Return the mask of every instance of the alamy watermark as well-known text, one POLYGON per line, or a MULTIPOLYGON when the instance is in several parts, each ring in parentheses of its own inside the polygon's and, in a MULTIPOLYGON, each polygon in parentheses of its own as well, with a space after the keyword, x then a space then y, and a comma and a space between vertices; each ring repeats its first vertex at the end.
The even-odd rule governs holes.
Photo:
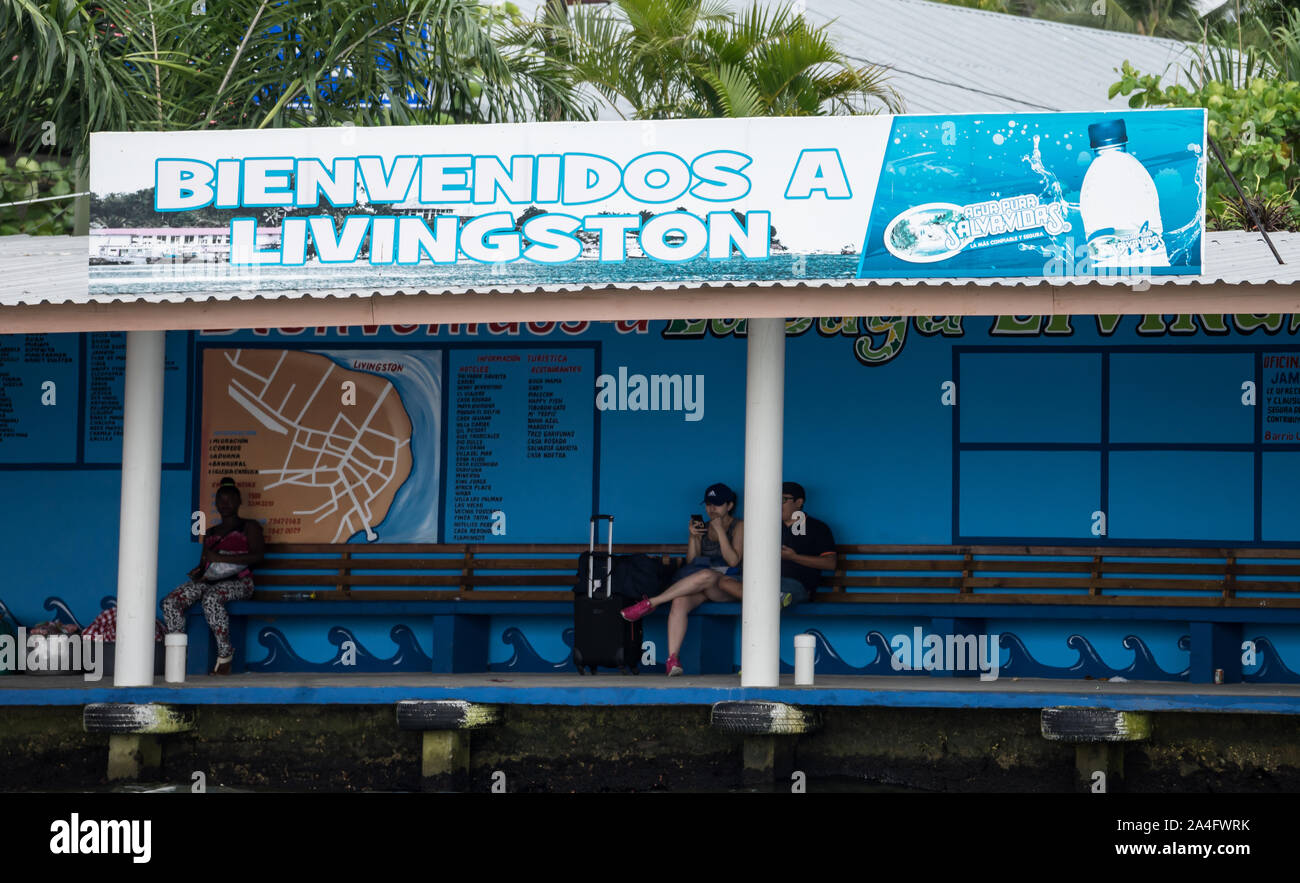
POLYGON ((982 682, 996 680, 1001 668, 1000 634, 986 635, 952 635, 922 634, 922 627, 914 627, 911 637, 905 634, 895 635, 889 642, 892 650, 891 665, 895 671, 923 670, 928 671, 979 671, 982 682))
POLYGON ((138 819, 108 820, 83 819, 76 813, 71 813, 68 820, 55 820, 50 827, 51 837, 49 845, 51 854, 130 855, 134 863, 140 864, 149 863, 151 859, 151 821, 138 819))
POLYGON ((629 374, 626 366, 618 366, 617 375, 601 373, 596 382, 596 405, 599 410, 638 411, 683 411, 686 422, 697 422, 704 418, 704 374, 629 374))
POLYGON ((70 674, 81 672, 87 682, 97 682, 103 678, 105 643, 101 636, 70 635, 28 635, 26 627, 18 627, 16 636, 5 634, 0 636, 0 670, 19 672, 60 672, 70 674))

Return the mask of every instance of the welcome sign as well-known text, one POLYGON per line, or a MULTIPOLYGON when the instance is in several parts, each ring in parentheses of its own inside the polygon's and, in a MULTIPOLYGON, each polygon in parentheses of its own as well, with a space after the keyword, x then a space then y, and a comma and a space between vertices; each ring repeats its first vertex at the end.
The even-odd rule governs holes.
POLYGON ((1203 231, 1205 114, 1200 110, 1156 110, 1125 113, 860 117, 315 129, 186 133, 100 133, 92 136, 91 294, 247 290, 454 291, 648 283, 670 284, 729 281, 996 276, 1032 277, 1200 273, 1203 231))

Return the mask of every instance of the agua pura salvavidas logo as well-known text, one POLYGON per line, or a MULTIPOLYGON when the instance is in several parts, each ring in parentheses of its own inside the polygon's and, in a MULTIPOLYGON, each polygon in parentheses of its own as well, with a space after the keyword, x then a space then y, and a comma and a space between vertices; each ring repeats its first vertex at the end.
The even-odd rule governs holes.
POLYGON ((884 231, 884 245, 893 256, 912 263, 931 263, 947 259, 968 248, 978 248, 1026 241, 1069 231, 1072 227, 1066 218, 1065 204, 1058 202, 1042 203, 1037 195, 1027 194, 961 205, 943 202, 928 203, 910 208, 894 217, 884 231))

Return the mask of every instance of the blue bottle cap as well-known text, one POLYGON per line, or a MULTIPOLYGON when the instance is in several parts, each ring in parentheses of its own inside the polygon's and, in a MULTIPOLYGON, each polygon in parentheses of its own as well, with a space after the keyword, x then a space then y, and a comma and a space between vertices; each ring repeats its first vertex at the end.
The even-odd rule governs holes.
POLYGON ((1091 148, 1095 150, 1103 147, 1126 144, 1127 140, 1126 128, 1123 119, 1114 119, 1088 126, 1088 131, 1091 148))

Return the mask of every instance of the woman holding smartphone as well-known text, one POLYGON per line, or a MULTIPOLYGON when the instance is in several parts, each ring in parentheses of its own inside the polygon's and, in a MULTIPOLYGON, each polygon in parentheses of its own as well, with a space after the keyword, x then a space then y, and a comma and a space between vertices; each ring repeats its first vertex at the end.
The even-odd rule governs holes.
POLYGON ((707 522, 697 515, 692 516, 689 524, 687 565, 677 572, 674 584, 654 598, 646 598, 622 611, 623 619, 635 622, 663 604, 671 603, 668 621, 668 658, 666 662, 667 674, 671 677, 684 673, 678 655, 686 633, 688 614, 707 600, 719 601, 734 600, 734 596, 719 588, 718 583, 724 574, 737 571, 741 561, 743 545, 743 522, 734 516, 737 496, 726 484, 713 484, 706 490, 704 502, 709 518, 707 522))

